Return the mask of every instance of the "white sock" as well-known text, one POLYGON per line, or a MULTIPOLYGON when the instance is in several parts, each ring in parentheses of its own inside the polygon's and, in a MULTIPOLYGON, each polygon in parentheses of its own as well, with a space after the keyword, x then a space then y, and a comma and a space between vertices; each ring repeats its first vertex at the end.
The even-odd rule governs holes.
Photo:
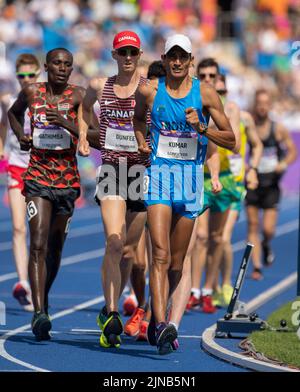
POLYGON ((198 288, 192 288, 191 291, 196 298, 199 299, 201 294, 201 290, 198 288))
POLYGON ((205 296, 210 295, 210 297, 213 293, 213 290, 212 289, 208 289, 204 288, 202 290, 202 295, 205 296))

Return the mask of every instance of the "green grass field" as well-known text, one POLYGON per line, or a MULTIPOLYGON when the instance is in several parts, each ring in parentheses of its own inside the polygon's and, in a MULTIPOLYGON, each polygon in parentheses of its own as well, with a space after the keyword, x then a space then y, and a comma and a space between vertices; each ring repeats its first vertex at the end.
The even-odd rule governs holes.
POLYGON ((292 317, 294 313, 294 319, 296 310, 292 310, 292 302, 299 301, 297 309, 299 315, 300 305, 300 298, 298 298, 293 301, 288 303, 270 315, 267 321, 270 326, 274 328, 280 328, 280 320, 285 319, 287 323, 287 328, 292 329, 294 332, 280 332, 267 330, 263 331, 255 332, 250 335, 250 339, 255 347, 256 351, 263 353, 267 358, 274 359, 281 361, 285 364, 295 366, 300 368, 300 332, 297 337, 297 327, 292 324, 292 317))

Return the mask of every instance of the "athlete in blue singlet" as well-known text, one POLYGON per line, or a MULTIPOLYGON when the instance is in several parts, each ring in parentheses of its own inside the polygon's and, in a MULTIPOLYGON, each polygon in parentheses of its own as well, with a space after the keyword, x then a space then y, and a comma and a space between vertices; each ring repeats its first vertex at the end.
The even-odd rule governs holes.
POLYGON ((166 323, 166 311, 168 299, 176 288, 181 278, 183 262, 192 232, 195 219, 201 210, 203 167, 208 139, 223 147, 233 149, 235 145, 235 138, 229 122, 224 113, 222 104, 215 90, 210 86, 200 85, 198 81, 189 76, 189 70, 194 60, 189 38, 179 33, 167 39, 162 59, 166 72, 166 78, 152 81, 147 85, 138 87, 136 99, 139 104, 135 106, 134 128, 140 154, 151 154, 151 166, 146 173, 144 186, 148 224, 152 245, 152 264, 150 272, 150 283, 152 316, 148 329, 148 339, 150 344, 157 345, 159 354, 166 354, 172 351, 172 345, 178 336, 176 326, 166 323), (146 114, 149 107, 151 111, 151 151, 145 141, 146 129, 146 114), (219 129, 207 128, 205 120, 210 114, 219 129))

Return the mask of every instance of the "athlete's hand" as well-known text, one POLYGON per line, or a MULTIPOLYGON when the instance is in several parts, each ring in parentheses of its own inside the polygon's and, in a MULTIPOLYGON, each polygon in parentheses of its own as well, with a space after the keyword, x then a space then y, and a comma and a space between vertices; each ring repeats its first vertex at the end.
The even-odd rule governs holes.
POLYGON ((198 115, 197 110, 192 107, 190 107, 185 110, 186 116, 186 120, 193 129, 200 133, 206 129, 208 129, 207 128, 206 124, 200 123, 200 121, 198 115))
POLYGON ((78 152, 80 156, 86 157, 90 155, 90 150, 89 143, 85 137, 80 137, 79 139, 78 148, 78 152))
POLYGON ((275 172, 278 174, 282 174, 287 168, 288 166, 285 161, 280 161, 275 168, 275 172))
POLYGON ((223 188, 223 187, 218 177, 214 177, 216 178, 211 178, 211 189, 214 194, 215 192, 215 194, 220 192, 223 188))
POLYGON ((259 183, 256 170, 250 168, 246 174, 246 178, 245 178, 247 186, 247 189, 254 190, 257 188, 259 183))
POLYGON ((138 146, 138 150, 139 154, 144 155, 149 155, 151 154, 151 150, 146 142, 143 143, 138 146))
POLYGON ((57 109, 55 108, 46 108, 46 115, 47 121, 51 124, 53 124, 59 126, 64 126, 65 118, 61 115, 59 113, 57 109))
POLYGON ((28 135, 24 135, 19 138, 20 147, 22 151, 29 151, 31 149, 32 145, 32 136, 28 135))

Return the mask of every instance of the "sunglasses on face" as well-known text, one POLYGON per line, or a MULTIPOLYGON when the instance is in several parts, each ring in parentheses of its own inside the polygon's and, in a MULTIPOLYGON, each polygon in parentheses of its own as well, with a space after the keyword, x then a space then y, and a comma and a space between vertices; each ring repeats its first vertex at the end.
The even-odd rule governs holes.
POLYGON ((186 61, 190 58, 190 54, 188 53, 180 53, 174 52, 170 52, 166 54, 166 58, 173 61, 177 60, 177 58, 181 61, 186 61))
POLYGON ((24 72, 22 73, 17 73, 17 78, 20 79, 24 79, 25 77, 29 77, 30 79, 36 77, 37 75, 36 73, 24 72))
POLYGON ((209 73, 211 74, 200 73, 199 76, 200 80, 204 80, 206 77, 207 76, 211 79, 215 79, 217 75, 215 74, 209 73))
POLYGON ((133 57, 138 56, 140 52, 140 50, 136 48, 130 49, 121 48, 116 51, 119 56, 124 57, 130 56, 133 57))
POLYGON ((228 91, 226 90, 228 89, 219 89, 221 90, 216 90, 219 95, 222 96, 226 95, 228 91))

